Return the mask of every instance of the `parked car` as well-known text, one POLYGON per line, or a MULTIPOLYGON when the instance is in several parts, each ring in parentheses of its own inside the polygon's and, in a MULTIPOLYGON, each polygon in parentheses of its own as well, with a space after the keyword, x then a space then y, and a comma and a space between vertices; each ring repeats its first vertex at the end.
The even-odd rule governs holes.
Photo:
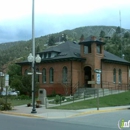
POLYGON ((8 95, 17 96, 18 96, 18 93, 14 91, 10 91, 8 95))
MULTIPOLYGON (((19 96, 17 95, 21 93, 18 91, 7 91, 7 95, 17 96, 19 96)), ((0 95, 5 96, 6 96, 6 91, 2 91, 0 94, 0 95)))
MULTIPOLYGON (((1 93, 2 96, 5 96, 6 94, 5 90, 4 92, 3 90, 1 93)), ((7 95, 8 95, 8 94, 7 93, 7 95)))

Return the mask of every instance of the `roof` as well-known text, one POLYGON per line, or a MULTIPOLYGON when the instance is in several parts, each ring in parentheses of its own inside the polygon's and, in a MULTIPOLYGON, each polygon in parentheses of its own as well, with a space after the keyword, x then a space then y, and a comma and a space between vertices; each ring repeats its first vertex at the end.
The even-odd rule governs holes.
POLYGON ((126 60, 115 55, 109 52, 105 51, 104 52, 104 58, 102 58, 102 61, 105 62, 111 62, 123 64, 127 64, 130 65, 130 62, 126 61, 126 60))
MULTIPOLYGON (((49 52, 56 52, 57 54, 56 56, 48 58, 43 58, 41 62, 53 62, 57 61, 74 60, 78 61, 82 62, 80 61, 85 61, 86 59, 82 57, 81 58, 80 51, 80 45, 75 43, 76 42, 72 42, 68 41, 64 43, 57 46, 54 46, 47 49, 42 52, 39 53, 41 57, 42 55, 43 54, 49 52)), ((111 62, 121 64, 125 64, 130 65, 130 62, 126 61, 126 60, 115 55, 106 51, 104 51, 104 58, 102 58, 102 62, 111 62)), ((29 63, 26 59, 26 61, 25 61, 17 64, 29 64, 29 63)))
POLYGON ((48 58, 42 59, 42 61, 46 61, 53 60, 51 61, 55 60, 59 60, 62 59, 63 60, 67 59, 68 61, 68 59, 73 60, 78 60, 82 61, 86 59, 84 58, 82 58, 80 54, 80 46, 77 44, 73 42, 68 41, 64 43, 54 47, 50 47, 50 48, 44 51, 39 53, 40 54, 48 52, 54 52, 54 49, 55 50, 59 50, 57 51, 55 51, 56 53, 57 52, 57 55, 56 56, 52 58, 48 58))
POLYGON ((98 46, 99 45, 104 45, 106 43, 104 43, 102 38, 95 38, 97 37, 90 35, 92 36, 86 37, 88 38, 84 40, 79 43, 80 44, 87 45, 91 45, 91 43, 96 42, 98 46))

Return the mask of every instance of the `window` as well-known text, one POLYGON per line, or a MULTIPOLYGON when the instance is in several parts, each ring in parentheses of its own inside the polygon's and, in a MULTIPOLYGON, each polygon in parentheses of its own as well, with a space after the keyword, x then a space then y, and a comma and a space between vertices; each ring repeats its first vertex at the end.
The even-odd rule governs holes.
POLYGON ((120 68, 119 70, 119 83, 123 82, 122 81, 122 73, 120 68))
POLYGON ((113 72, 113 82, 116 83, 116 69, 114 67, 113 72))
POLYGON ((97 53, 101 53, 101 45, 97 45, 97 53))
POLYGON ((46 70, 47 69, 43 68, 42 73, 42 83, 46 83, 46 70))
POLYGON ((50 68, 49 72, 50 76, 49 74, 50 78, 49 76, 50 82, 51 83, 55 82, 54 81, 54 72, 53 68, 50 68))
POLYGON ((91 52, 91 45, 87 45, 89 46, 84 46, 84 54, 92 53, 91 52))
POLYGON ((48 53, 48 58, 51 58, 51 53, 48 53))
POLYGON ((62 79, 63 83, 66 83, 68 79, 67 78, 67 67, 63 67, 62 74, 62 79))

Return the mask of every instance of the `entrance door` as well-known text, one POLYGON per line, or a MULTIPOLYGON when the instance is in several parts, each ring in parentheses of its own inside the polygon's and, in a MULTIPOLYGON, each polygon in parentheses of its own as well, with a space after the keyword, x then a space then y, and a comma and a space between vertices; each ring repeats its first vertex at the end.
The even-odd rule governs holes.
POLYGON ((88 84, 88 81, 91 81, 91 67, 87 66, 85 67, 84 68, 84 81, 85 87, 91 87, 91 84, 88 84))

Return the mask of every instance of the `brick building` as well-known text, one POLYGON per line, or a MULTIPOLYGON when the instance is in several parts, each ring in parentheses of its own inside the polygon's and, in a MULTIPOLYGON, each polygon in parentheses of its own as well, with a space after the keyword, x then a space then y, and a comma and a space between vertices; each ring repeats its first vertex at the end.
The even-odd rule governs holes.
MULTIPOLYGON (((37 65, 37 71, 42 72, 42 73, 43 74, 38 76, 38 81, 40 85, 40 88, 45 88, 47 91, 48 96, 54 92, 55 92, 59 94, 73 94, 77 88, 82 87, 96 87, 96 85, 94 84, 88 84, 88 81, 96 81, 96 74, 94 71, 95 69, 99 69, 102 71, 101 76, 101 82, 100 86, 101 88, 110 87, 114 89, 117 87, 123 86, 125 87, 129 85, 129 69, 130 63, 124 59, 114 55, 104 50, 104 45, 105 43, 101 40, 99 40, 92 36, 90 36, 87 40, 83 41, 82 40, 79 44, 72 42, 68 41, 64 43, 57 46, 51 47, 39 53, 42 59, 41 63, 37 65)), ((19 63, 22 67, 22 73, 25 74, 28 70, 30 67, 28 62, 24 60, 24 62, 19 63)))

